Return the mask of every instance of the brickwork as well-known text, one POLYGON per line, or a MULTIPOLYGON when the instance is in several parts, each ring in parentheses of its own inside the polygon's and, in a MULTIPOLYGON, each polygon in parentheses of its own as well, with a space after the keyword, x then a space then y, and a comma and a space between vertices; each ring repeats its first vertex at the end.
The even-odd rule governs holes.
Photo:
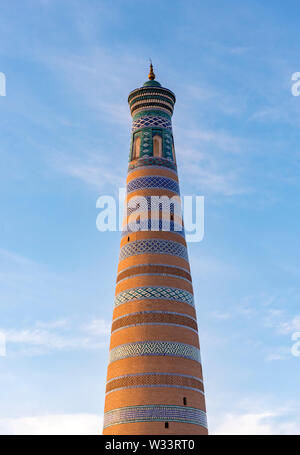
MULTIPOLYGON (((141 225, 143 230, 135 232, 129 229, 130 216, 135 210, 131 207, 125 211, 116 286, 106 390, 104 425, 103 433, 117 435, 136 434, 179 435, 208 434, 200 350, 192 283, 186 242, 180 216, 173 213, 169 231, 162 220, 168 219, 164 210, 160 209, 159 216, 160 222, 156 231, 151 230, 152 223, 148 221, 141 225), (175 231, 180 222, 181 230, 175 231)), ((169 90, 162 87, 157 81, 151 80, 142 87, 131 92, 129 96, 130 109, 133 119, 128 171, 126 204, 135 196, 146 197, 146 204, 143 210, 149 218, 151 207, 150 196, 172 196, 180 194, 171 119, 175 102, 175 95, 169 90), (157 156, 157 139, 161 145, 161 156, 157 156)))

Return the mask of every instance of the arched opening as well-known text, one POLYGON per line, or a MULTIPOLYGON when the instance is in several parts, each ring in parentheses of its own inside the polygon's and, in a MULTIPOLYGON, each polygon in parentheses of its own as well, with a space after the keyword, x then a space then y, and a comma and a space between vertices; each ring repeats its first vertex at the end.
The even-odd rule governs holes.
POLYGON ((134 138, 133 153, 133 160, 138 159, 140 155, 140 151, 141 139, 139 136, 135 136, 134 138))
POLYGON ((162 140, 161 136, 157 135, 154 135, 153 138, 153 156, 156 157, 162 157, 162 140))

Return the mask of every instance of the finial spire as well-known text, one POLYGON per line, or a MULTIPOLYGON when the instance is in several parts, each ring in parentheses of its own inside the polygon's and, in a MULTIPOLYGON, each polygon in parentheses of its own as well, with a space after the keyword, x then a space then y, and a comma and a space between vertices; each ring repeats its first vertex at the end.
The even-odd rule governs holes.
POLYGON ((150 71, 148 76, 149 80, 153 80, 155 79, 155 75, 153 69, 153 67, 151 59, 150 60, 150 71))

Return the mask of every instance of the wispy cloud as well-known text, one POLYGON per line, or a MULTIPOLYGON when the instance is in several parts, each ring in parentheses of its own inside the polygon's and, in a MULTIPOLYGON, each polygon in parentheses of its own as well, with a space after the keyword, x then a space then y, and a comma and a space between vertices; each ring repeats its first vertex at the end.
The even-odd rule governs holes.
POLYGON ((298 422, 286 419, 286 420, 282 422, 282 416, 277 411, 269 410, 257 413, 228 413, 223 418, 223 422, 218 425, 213 430, 213 434, 220 435, 294 435, 299 434, 299 427, 298 422))
POLYGON ((243 175, 241 155, 242 145, 245 141, 232 135, 228 132, 196 127, 184 129, 180 128, 175 128, 176 143, 176 151, 181 171, 186 179, 193 184, 197 191, 227 196, 232 196, 247 193, 251 190, 243 180, 243 175))
POLYGON ((55 152, 49 159, 51 164, 58 172, 63 173, 77 179, 83 183, 102 191, 106 186, 116 189, 124 185, 125 180, 121 171, 117 167, 112 167, 106 155, 99 150, 98 152, 88 152, 84 151, 76 156, 70 154, 55 152))
POLYGON ((89 323, 84 326, 85 330, 89 333, 96 336, 103 335, 107 335, 110 333, 111 325, 108 321, 104 320, 105 319, 93 318, 89 323))
POLYGON ((229 312, 213 311, 210 316, 211 316, 212 319, 219 320, 226 320, 230 319, 232 315, 229 312))
POLYGON ((284 311, 275 311, 268 315, 268 317, 266 321, 267 326, 275 328, 278 333, 281 334, 292 334, 293 332, 300 331, 300 315, 296 315, 292 317, 288 318, 289 317, 282 312, 284 311))
POLYGON ((48 49, 46 53, 44 52, 37 53, 36 59, 54 73, 54 75, 67 85, 70 90, 80 97, 82 102, 99 112, 106 123, 123 126, 127 131, 130 124, 130 119, 128 107, 123 95, 132 89, 132 84, 134 80, 134 69, 141 64, 135 57, 121 52, 117 55, 111 55, 105 47, 93 46, 83 53, 67 53, 65 50, 60 52, 56 49, 48 49), (124 66, 129 70, 124 73, 124 66), (127 92, 123 89, 128 86, 127 92))
POLYGON ((5 435, 100 435, 102 432, 103 418, 95 414, 47 414, 49 415, 44 415, 9 418, 0 418, 0 434, 5 435))
POLYGON ((23 355, 41 355, 56 351, 85 350, 92 350, 107 347, 107 336, 110 330, 110 323, 102 319, 93 319, 89 322, 79 326, 71 323, 71 321, 61 320, 45 322, 38 321, 33 327, 23 328, 18 330, 1 328, 1 332, 5 335, 7 347, 7 356, 12 352, 23 355))

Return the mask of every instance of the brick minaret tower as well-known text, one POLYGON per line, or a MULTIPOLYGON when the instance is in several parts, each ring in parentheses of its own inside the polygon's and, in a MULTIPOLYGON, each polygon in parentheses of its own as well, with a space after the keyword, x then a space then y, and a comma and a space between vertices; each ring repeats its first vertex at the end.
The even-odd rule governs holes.
MULTIPOLYGON (((163 229, 164 212, 159 211, 159 225, 157 230, 151 230, 152 218, 146 225, 141 222, 141 230, 134 232, 128 228, 128 218, 131 212, 127 208, 121 242, 110 347, 110 354, 107 378, 103 435, 177 435, 207 434, 207 424, 198 335, 192 283, 184 231, 177 213, 171 212, 168 230, 163 229)), ((127 204, 134 196, 144 196, 146 200, 145 211, 150 214, 150 196, 166 196, 170 198, 179 194, 179 188, 171 119, 175 102, 175 95, 156 81, 151 63, 148 81, 142 87, 130 92, 128 100, 133 120, 127 184, 127 204)))

